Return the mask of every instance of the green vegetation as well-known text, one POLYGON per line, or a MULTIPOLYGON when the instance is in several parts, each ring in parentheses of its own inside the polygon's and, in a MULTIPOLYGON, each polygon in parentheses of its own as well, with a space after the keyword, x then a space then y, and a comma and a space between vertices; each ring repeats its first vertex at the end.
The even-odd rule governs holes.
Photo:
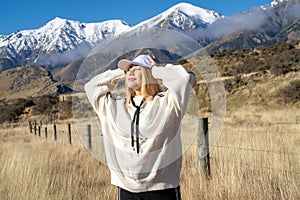
POLYGON ((30 99, 17 99, 15 100, 8 101, 2 100, 0 103, 0 123, 9 122, 13 122, 17 121, 19 116, 23 113, 26 107, 29 107, 34 105, 34 102, 30 99))
POLYGON ((245 74, 253 72, 263 71, 268 70, 272 74, 277 76, 291 72, 300 71, 300 65, 299 63, 300 59, 300 49, 296 47, 296 43, 291 44, 284 43, 280 44, 276 44, 271 46, 263 47, 259 47, 255 49, 245 49, 234 51, 224 49, 222 50, 211 53, 211 56, 214 60, 220 71, 223 76, 234 76, 238 74, 245 74))
POLYGON ((295 103, 298 101, 300 101, 300 80, 293 80, 295 81, 291 81, 287 86, 279 88, 275 97, 282 103, 286 104, 291 103, 295 103))
POLYGON ((33 116, 43 116, 47 117, 52 116, 58 116, 59 114, 59 119, 64 120, 62 119, 67 119, 72 117, 72 99, 67 99, 63 101, 59 101, 58 95, 43 95, 43 96, 28 98, 26 99, 22 98, 18 99, 2 100, 0 103, 0 123, 9 122, 18 122, 22 116, 26 115, 33 116))
MULTIPOLYGON (((299 72, 300 70, 300 47, 299 43, 284 43, 250 49, 245 49, 234 51, 223 49, 210 54, 224 80, 224 84, 228 97, 228 107, 232 108, 248 104, 259 104, 271 107, 273 106, 273 100, 276 100, 276 106, 291 104, 299 104, 300 88, 299 72)), ((9 98, 0 100, 0 123, 9 122, 16 122, 31 117, 53 118, 63 120, 71 119, 73 116, 72 105, 76 115, 84 116, 88 115, 86 111, 90 108, 85 100, 77 99, 72 102, 72 98, 76 98, 76 96, 60 100, 58 95, 49 94, 37 97, 23 98, 9 98)), ((205 102, 199 103, 204 107, 209 105, 209 96, 207 92, 206 84, 202 81, 203 85, 198 85, 195 89, 200 100, 205 102)), ((186 69, 195 73, 198 81, 201 81, 201 74, 196 70, 191 65, 186 59, 178 60, 178 64, 182 64, 186 69)))
POLYGON ((48 115, 55 114, 57 111, 57 105, 56 107, 58 100, 58 96, 54 95, 45 95, 43 96, 42 96, 34 98, 34 105, 32 109, 32 115, 40 115, 38 114, 44 115, 48 115))

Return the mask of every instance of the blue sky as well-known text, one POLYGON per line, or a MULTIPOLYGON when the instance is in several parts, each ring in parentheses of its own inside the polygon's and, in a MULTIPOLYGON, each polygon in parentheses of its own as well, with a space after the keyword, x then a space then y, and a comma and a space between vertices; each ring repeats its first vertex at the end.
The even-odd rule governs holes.
POLYGON ((130 0, 126 1, 122 0, 110 0, 106 1, 98 0, 45 0, 18 0, 10 1, 6 0, 1 2, 0 11, 0 35, 7 35, 18 30, 33 29, 39 28, 51 20, 56 17, 84 22, 100 22, 112 19, 122 19, 131 25, 135 25, 140 22, 153 17, 173 6, 181 2, 191 3, 193 5, 207 9, 216 11, 226 16, 230 16, 242 11, 246 11, 253 7, 258 6, 272 2, 272 0, 191 0, 183 1, 177 0, 153 0, 149 1, 135 0, 130 0))

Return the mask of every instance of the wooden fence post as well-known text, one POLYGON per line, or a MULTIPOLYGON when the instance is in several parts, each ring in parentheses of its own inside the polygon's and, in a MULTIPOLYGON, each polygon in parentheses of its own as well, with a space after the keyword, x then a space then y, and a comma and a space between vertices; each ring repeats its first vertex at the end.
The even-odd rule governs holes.
POLYGON ((40 138, 41 134, 41 126, 38 126, 38 135, 40 138))
POLYGON ((54 124, 53 127, 54 140, 56 141, 57 139, 57 133, 56 128, 56 124, 54 124))
POLYGON ((34 123, 34 135, 38 134, 37 133, 37 130, 36 123, 34 123))
POLYGON ((208 118, 198 118, 197 121, 197 141, 198 147, 199 167, 200 175, 201 177, 205 176, 206 178, 210 177, 210 167, 209 148, 209 144, 208 125, 208 118))
POLYGON ((67 124, 68 132, 68 138, 69 144, 72 144, 72 141, 71 138, 72 140, 71 135, 71 124, 69 123, 67 124))
POLYGON ((91 145, 91 125, 87 125, 87 146, 89 150, 90 150, 92 146, 91 145))
POLYGON ((45 137, 47 140, 47 128, 46 125, 44 131, 45 129, 45 137))
POLYGON ((30 120, 28 123, 30 133, 32 133, 32 125, 30 120))

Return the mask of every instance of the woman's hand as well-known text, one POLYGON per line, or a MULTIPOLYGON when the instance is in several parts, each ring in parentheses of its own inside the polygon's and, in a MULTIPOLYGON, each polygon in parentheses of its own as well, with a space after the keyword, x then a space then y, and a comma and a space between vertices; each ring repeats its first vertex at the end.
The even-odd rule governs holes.
POLYGON ((111 83, 113 84, 117 84, 119 81, 124 79, 125 78, 125 74, 124 71, 118 68, 114 70, 112 70, 114 74, 114 78, 112 78, 111 83))
POLYGON ((150 60, 150 68, 152 68, 156 63, 151 56, 148 55, 148 59, 150 60))

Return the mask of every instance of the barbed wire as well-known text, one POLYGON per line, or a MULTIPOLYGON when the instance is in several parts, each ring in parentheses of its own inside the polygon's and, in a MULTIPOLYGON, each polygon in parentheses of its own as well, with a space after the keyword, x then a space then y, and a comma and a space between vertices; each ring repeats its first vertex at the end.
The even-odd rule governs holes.
MULTIPOLYGON (((289 191, 293 191, 297 193, 297 194, 300 193, 300 192, 299 188, 289 185, 291 184, 287 184, 275 183, 278 185, 283 188, 284 187, 286 187, 289 191)), ((274 184, 271 180, 267 182, 267 181, 256 179, 254 179, 254 181, 259 182, 261 182, 261 184, 267 184, 271 186, 274 184)))
POLYGON ((300 132, 292 132, 276 131, 269 131, 271 130, 266 131, 260 130, 262 131, 256 130, 247 130, 240 129, 236 130, 223 130, 223 132, 221 132, 226 134, 227 133, 260 133, 264 134, 265 133, 280 134, 285 134, 290 135, 288 134, 295 135, 300 134, 300 132))
POLYGON ((277 151, 273 151, 261 149, 247 148, 239 147, 223 146, 217 145, 214 147, 218 148, 229 149, 236 149, 246 151, 251 151, 262 152, 267 153, 282 154, 289 156, 297 156, 295 157, 299 156, 300 158, 300 153, 296 152, 287 152, 277 151))
MULTIPOLYGON (((226 124, 231 125, 258 125, 256 124, 265 125, 278 125, 276 124, 285 125, 300 125, 300 122, 224 122, 224 125, 228 125, 226 124)), ((213 124, 215 123, 210 123, 213 124)))
MULTIPOLYGON (((243 166, 245 165, 248 167, 256 168, 257 169, 278 171, 284 173, 299 175, 300 173, 292 171, 280 169, 278 169, 270 167, 262 166, 254 164, 248 163, 240 162, 229 160, 222 159, 218 158, 210 158, 213 160, 220 163, 223 162, 232 164, 237 165, 243 166)), ((281 187, 286 187, 290 190, 297 191, 295 192, 299 193, 300 189, 287 183, 284 184, 281 184, 281 187)), ((254 180, 261 183, 261 184, 265 184, 272 185, 272 180, 268 181, 262 180, 258 180, 257 178, 253 178, 253 180, 254 180)), ((223 172, 224 175, 230 175, 232 174, 227 174, 223 172)), ((275 184, 279 184, 281 183, 277 183, 275 184)))
POLYGON ((217 157, 213 158, 215 157, 210 157, 210 159, 215 161, 216 162, 223 162, 230 163, 238 165, 242 165, 254 168, 260 169, 264 169, 276 171, 280 171, 281 172, 293 174, 300 175, 300 172, 293 171, 281 169, 275 168, 269 167, 271 166, 266 166, 258 165, 250 163, 243 162, 230 160, 226 159, 222 159, 217 157))

